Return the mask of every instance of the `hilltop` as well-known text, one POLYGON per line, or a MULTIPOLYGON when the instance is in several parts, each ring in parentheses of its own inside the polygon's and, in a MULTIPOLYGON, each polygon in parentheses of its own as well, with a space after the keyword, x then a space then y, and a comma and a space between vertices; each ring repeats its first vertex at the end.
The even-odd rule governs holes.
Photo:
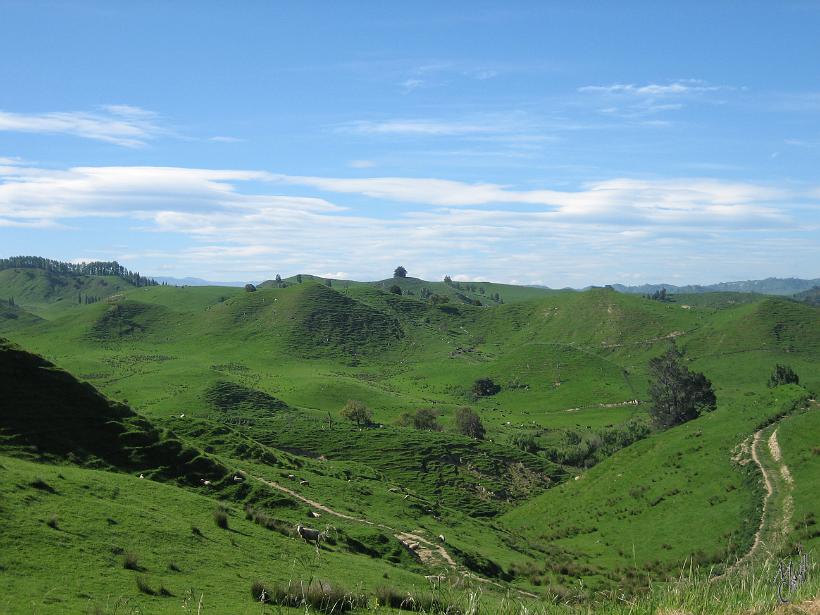
MULTIPOLYGON (((0 370, 10 403, 0 411, 0 462, 17 477, 0 484, 6 495, 36 475, 67 498, 68 510, 102 510, 117 503, 90 501, 80 485, 96 482, 129 491, 134 481, 148 502, 129 501, 128 519, 172 515, 191 506, 205 526, 221 500, 232 524, 287 560, 312 552, 292 539, 292 529, 313 509, 341 533, 315 562, 327 579, 343 583, 351 566, 363 572, 367 592, 374 592, 386 573, 400 591, 412 591, 431 572, 481 577, 489 599, 512 588, 541 597, 551 592, 586 600, 611 588, 640 594, 648 580, 675 576, 687 561, 718 572, 751 551, 763 517, 760 475, 748 459, 748 444, 754 433, 775 439, 794 482, 781 486, 777 502, 789 502, 791 529, 781 538, 769 532, 783 554, 818 543, 812 524, 818 463, 810 448, 818 414, 808 399, 820 386, 820 310, 788 298, 729 292, 678 295, 666 302, 601 287, 580 292, 394 278, 376 283, 297 278, 262 284, 257 288, 137 286, 103 276, 14 268, 0 273, 0 297, 20 290, 19 276, 53 275, 55 289, 79 279, 89 288, 122 285, 98 302, 68 302, 68 294, 29 293, 27 306, 8 306, 0 326, 11 342, 0 345, 0 370), (647 415, 648 362, 673 343, 685 353, 685 362, 714 382, 718 410, 665 432, 653 428, 647 415), (456 410, 468 405, 484 424, 484 441, 457 433, 456 410), (372 410, 372 424, 355 425, 338 414, 349 399, 359 400, 372 410), (788 364, 800 377, 799 385, 766 387, 775 364, 788 364), (410 535, 434 542, 441 533, 447 558, 431 546, 422 557, 402 543, 410 535), (432 429, 415 429, 411 418, 420 409, 430 409, 432 429), (489 379, 493 387, 477 394, 476 381, 489 379), (246 505, 268 516, 252 515, 242 522, 246 505), (503 301, 473 301, 497 293, 503 301), (71 485, 56 488, 61 473, 71 485)), ((182 586, 157 568, 175 547, 200 563, 177 581, 203 579, 225 607, 249 601, 248 585, 263 561, 252 554, 232 555, 230 541, 219 533, 219 554, 244 572, 241 591, 216 589, 231 575, 206 568, 211 556, 175 521, 167 545, 146 544, 153 585, 182 586)), ((107 581, 89 581, 97 598, 108 583, 126 593, 134 582, 111 555, 88 565, 86 580, 105 570, 107 581)), ((52 496, 35 491, 39 517, 22 522, 38 553, 45 549, 52 496)), ((78 516, 66 524, 79 536, 71 548, 89 547, 78 516)), ((25 576, 12 576, 14 591, 26 591, 25 576)), ((277 580, 295 579, 286 566, 277 580)))

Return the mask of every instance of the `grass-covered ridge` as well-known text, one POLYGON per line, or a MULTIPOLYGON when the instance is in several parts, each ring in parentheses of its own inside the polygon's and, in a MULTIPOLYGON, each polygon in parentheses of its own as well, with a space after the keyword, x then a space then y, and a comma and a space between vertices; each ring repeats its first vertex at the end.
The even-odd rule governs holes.
MULTIPOLYGON (((764 492, 756 465, 740 454, 751 436, 762 429, 761 456, 776 430, 782 460, 795 482, 771 508, 793 506, 783 550, 816 543, 812 484, 817 471, 815 407, 802 401, 820 386, 819 310, 800 302, 733 293, 702 294, 662 302, 602 289, 579 292, 529 290, 504 303, 441 302, 371 284, 328 284, 305 278, 250 291, 219 287, 133 287, 94 303, 33 302, 32 311, 15 304, 3 330, 19 347, 4 342, 2 367, 11 407, 1 410, 3 466, 41 476, 54 490, 55 475, 104 469, 94 480, 160 484, 168 498, 133 506, 134 517, 173 514, 200 501, 202 533, 238 531, 253 536, 287 563, 277 574, 257 574, 261 559, 232 559, 230 540, 220 552, 248 581, 216 598, 223 610, 251 603, 251 582, 272 588, 310 579, 292 564, 314 548, 293 538, 297 523, 337 529, 314 563, 320 579, 375 599, 380 584, 395 585, 399 593, 421 591, 423 575, 480 576, 488 610, 504 592, 594 602, 605 590, 639 594, 649 581, 662 582, 691 562, 717 572, 749 551, 758 528, 764 492), (685 363, 714 382, 717 411, 663 433, 650 430, 647 415, 648 362, 674 342, 684 353, 685 363), (470 406, 487 430, 481 442, 456 433, 456 410, 470 406), (374 424, 360 427, 343 420, 338 411, 352 398, 371 408, 374 424), (800 386, 766 387, 775 364, 789 364, 800 376, 800 386), (416 430, 400 417, 429 409, 441 431, 416 430), (367 580, 361 590, 341 582, 360 567, 367 580), (476 395, 473 383, 488 378, 498 387, 494 394, 476 395), (419 536, 428 561, 411 554, 408 536, 419 536), (217 528, 213 515, 223 502, 228 530, 217 528), (443 547, 455 564, 450 565, 430 544, 443 547), (197 469, 207 462, 216 473, 197 469)), ((141 594, 133 577, 110 575, 120 560, 89 564, 116 588, 162 610, 161 586, 180 597, 180 585, 151 565, 143 575, 156 595, 141 594)), ((198 568, 183 579, 209 578, 209 595, 230 575, 198 568)), ((166 545, 150 545, 145 560, 186 543, 189 527, 166 545)), ((79 489, 65 489, 70 507, 91 506, 79 489)), ((42 509, 41 524, 57 515, 57 526, 70 527, 60 514, 42 509)), ((25 522, 37 545, 51 537, 25 522)), ((77 531, 76 549, 89 549, 89 535, 77 531)), ((32 560, 25 564, 43 578, 53 578, 32 560)), ((15 495, 15 484, 2 480, 3 493, 15 495)), ((24 592, 22 574, 8 586, 24 592)))

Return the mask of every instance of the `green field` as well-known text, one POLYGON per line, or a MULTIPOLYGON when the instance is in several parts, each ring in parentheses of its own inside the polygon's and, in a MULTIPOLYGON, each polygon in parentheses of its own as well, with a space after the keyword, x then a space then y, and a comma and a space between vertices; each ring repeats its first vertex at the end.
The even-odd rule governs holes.
MULTIPOLYGON (((666 303, 601 288, 582 292, 462 282, 457 286, 408 278, 372 283, 295 278, 261 285, 257 291, 220 287, 134 286, 124 277, 65 274, 33 268, 0 270, 0 354, 3 404, 0 413, 0 613, 114 611, 118 599, 147 612, 191 612, 202 597, 205 612, 277 612, 252 601, 251 584, 324 581, 365 595, 372 609, 383 589, 430 598, 430 574, 449 578, 434 594, 466 611, 479 591, 483 612, 498 612, 519 601, 547 610, 556 600, 581 610, 617 612, 617 604, 594 602, 605 595, 639 596, 692 565, 695 577, 763 565, 754 540, 757 531, 781 557, 820 546, 817 530, 820 428, 816 404, 809 401, 820 387, 820 312, 815 306, 785 298, 736 293, 683 294, 666 303), (655 431, 648 422, 648 362, 674 343, 684 351, 687 365, 713 381, 718 409, 668 431, 655 431), (776 430, 780 461, 771 450, 761 463, 790 477, 778 482, 765 515, 762 473, 743 447, 758 430, 766 442, 776 430), (465 405, 477 412, 487 432, 482 442, 455 433, 455 410, 465 405), (359 428, 338 415, 348 399, 361 400, 372 410, 374 425, 359 428), (433 408, 441 431, 419 430, 399 424, 401 416, 423 408, 433 408), (331 538, 318 550, 294 535, 297 523, 325 528, 331 538), (801 384, 769 388, 766 381, 777 363, 791 365, 801 384), (488 377, 501 388, 493 395, 475 396, 473 383, 488 377), (213 514, 223 509, 229 529, 218 528, 213 514), (123 566, 128 552, 138 557, 136 571, 123 566), (431 302, 422 287, 449 300, 431 302), (401 544, 421 540, 414 552, 401 544), (388 292, 395 281, 403 295, 388 292)), ((645 610, 675 605, 660 587, 645 610)))

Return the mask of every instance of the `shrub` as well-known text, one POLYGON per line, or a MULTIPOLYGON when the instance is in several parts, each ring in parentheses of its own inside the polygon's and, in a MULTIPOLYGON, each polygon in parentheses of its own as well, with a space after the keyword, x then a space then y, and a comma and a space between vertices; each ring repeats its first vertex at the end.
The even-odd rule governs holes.
POLYGON ((260 581, 253 582, 251 586, 251 593, 254 601, 295 608, 310 607, 317 612, 330 614, 342 613, 367 606, 367 596, 360 594, 351 594, 324 581, 317 580, 306 584, 302 582, 277 583, 269 586, 260 581))
POLYGON ((342 409, 340 413, 342 417, 355 423, 360 426, 366 426, 372 424, 372 412, 363 402, 356 400, 349 400, 342 409))
POLYGON ((214 511, 213 516, 216 525, 220 528, 225 530, 229 529, 229 521, 227 512, 221 508, 214 511))
POLYGON ((181 572, 181 568, 174 562, 172 561, 168 563, 168 570, 170 571, 177 572, 181 572))
POLYGON ((148 583, 146 579, 142 576, 136 576, 136 583, 138 590, 142 593, 153 596, 157 595, 157 591, 152 588, 148 583))
POLYGON ((398 295, 402 295, 402 291, 400 287, 397 285, 392 285, 389 289, 390 293, 398 295))
POLYGON ((469 407, 461 407, 456 410, 455 416, 456 424, 456 430, 463 435, 479 440, 483 440, 485 436, 485 429, 479 416, 469 407))
POLYGON ((191 530, 193 535, 199 537, 204 537, 204 536, 201 530, 196 526, 191 526, 191 530))
POLYGON ((437 431, 441 431, 441 427, 437 421, 437 412, 431 408, 420 408, 412 416, 412 421, 413 427, 419 430, 437 431))
POLYGON ((489 378, 482 378, 475 381, 472 387, 473 396, 477 398, 491 396, 496 394, 501 391, 501 387, 495 383, 489 378))
POLYGON ((254 292, 257 290, 255 286, 255 285, 249 283, 244 286, 244 290, 247 292, 254 292))
POLYGON ((123 566, 124 568, 130 570, 139 571, 143 569, 139 564, 138 557, 135 553, 129 552, 124 555, 123 566))
POLYGON ((56 490, 47 483, 46 481, 39 477, 37 477, 32 481, 28 484, 33 488, 51 493, 56 493, 56 490))
POLYGON ((52 514, 48 520, 47 519, 46 524, 50 527, 55 530, 59 529, 59 520, 56 514, 52 514))

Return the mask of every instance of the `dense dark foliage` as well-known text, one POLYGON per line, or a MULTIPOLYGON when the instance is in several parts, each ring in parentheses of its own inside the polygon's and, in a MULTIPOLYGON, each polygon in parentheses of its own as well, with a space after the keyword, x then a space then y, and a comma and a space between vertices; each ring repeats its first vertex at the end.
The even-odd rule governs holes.
POLYGON ((73 275, 84 275, 115 276, 127 281, 137 287, 157 285, 155 280, 142 276, 137 272, 133 272, 120 265, 115 261, 108 262, 70 263, 32 256, 16 256, 8 258, 0 259, 0 270, 19 268, 33 268, 48 271, 73 275))
POLYGON ((455 417, 456 427, 457 431, 463 435, 477 439, 483 440, 485 436, 485 429, 479 416, 469 407, 461 407, 456 410, 455 417))
POLYGON ((767 385, 771 388, 777 386, 785 384, 799 384, 799 377, 790 366, 777 364, 774 371, 770 377, 767 385))
POLYGON ((716 399, 710 382, 703 374, 690 371, 682 362, 682 353, 673 345, 669 350, 662 355, 651 360, 649 364, 649 369, 652 380, 649 391, 651 401, 650 414, 656 425, 663 428, 671 427, 696 418, 704 411, 714 410, 716 406, 716 399))

